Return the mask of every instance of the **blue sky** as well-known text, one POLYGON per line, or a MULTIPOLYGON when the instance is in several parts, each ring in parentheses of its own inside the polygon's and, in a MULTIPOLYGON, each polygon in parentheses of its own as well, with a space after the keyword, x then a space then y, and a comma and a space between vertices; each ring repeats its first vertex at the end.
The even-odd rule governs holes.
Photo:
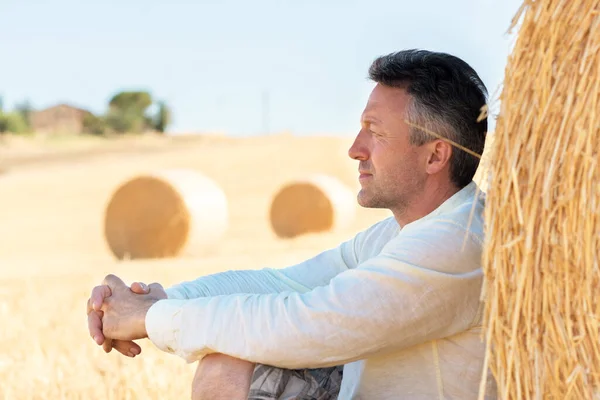
POLYGON ((0 90, 6 109, 27 98, 37 109, 65 101, 101 114, 112 94, 121 89, 148 89, 155 98, 164 100, 172 107, 174 120, 170 129, 173 133, 215 131, 236 135, 250 135, 287 130, 297 134, 328 134, 354 135, 359 125, 359 117, 372 85, 367 78, 367 67, 376 56, 407 48, 420 48, 448 52, 463 58, 478 71, 492 95, 502 82, 506 61, 514 38, 507 33, 511 20, 522 2, 515 0, 320 0, 289 1, 263 0, 244 1, 238 0, 204 1, 106 0, 99 2, 79 0, 0 0, 0 90))

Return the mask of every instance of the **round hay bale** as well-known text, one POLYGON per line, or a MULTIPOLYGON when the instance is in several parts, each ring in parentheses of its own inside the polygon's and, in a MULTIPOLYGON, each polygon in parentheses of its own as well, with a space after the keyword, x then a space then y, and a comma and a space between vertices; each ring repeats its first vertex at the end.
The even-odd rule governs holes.
POLYGON ((482 324, 486 346, 479 399, 488 398, 529 400, 538 399, 598 399, 600 392, 600 342, 598 289, 600 285, 600 150, 600 122, 598 108, 600 101, 600 2, 596 0, 576 1, 524 1, 514 18, 509 30, 519 26, 517 39, 505 69, 500 109, 489 166, 492 179, 485 201, 485 238, 482 257, 484 308, 482 324), (498 390, 486 391, 487 370, 492 372, 498 390))
POLYGON ((356 205, 356 194, 334 177, 323 175, 316 175, 290 182, 280 189, 273 198, 270 209, 270 221, 272 229, 279 238, 291 238, 305 234, 344 229, 352 223, 355 217, 356 205))
POLYGON ((225 194, 215 182, 198 172, 187 170, 162 170, 132 178, 121 185, 113 194, 105 211, 104 230, 105 238, 113 254, 119 259, 161 258, 174 257, 190 249, 204 248, 218 241, 224 234, 228 226, 228 204, 225 194))

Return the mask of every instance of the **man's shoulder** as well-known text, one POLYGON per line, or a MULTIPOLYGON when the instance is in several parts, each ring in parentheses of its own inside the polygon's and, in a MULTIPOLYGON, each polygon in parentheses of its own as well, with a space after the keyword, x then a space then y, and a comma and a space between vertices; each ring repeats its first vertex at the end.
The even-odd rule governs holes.
POLYGON ((428 270, 454 274, 468 273, 481 268, 481 259, 483 248, 483 231, 482 216, 476 205, 470 206, 462 205, 450 211, 425 219, 418 224, 407 226, 395 237, 386 244, 382 251, 388 258, 399 261, 404 265, 413 265, 428 270))
POLYGON ((482 191, 468 197, 439 213, 431 216, 426 217, 419 221, 406 227, 403 233, 410 234, 419 232, 423 233, 427 232, 436 233, 459 234, 468 236, 480 243, 483 242, 484 234, 484 215, 485 195, 482 191))
POLYGON ((484 239, 485 197, 485 193, 481 192, 476 192, 473 196, 458 204, 453 208, 431 219, 431 224, 450 224, 454 226, 462 233, 464 233, 481 243, 484 239))

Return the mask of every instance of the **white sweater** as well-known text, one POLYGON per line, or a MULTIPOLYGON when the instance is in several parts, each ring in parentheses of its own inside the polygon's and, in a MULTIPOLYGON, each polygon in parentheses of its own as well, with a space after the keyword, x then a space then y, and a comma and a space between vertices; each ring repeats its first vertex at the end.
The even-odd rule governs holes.
MULTIPOLYGON (((340 245, 304 262, 287 268, 223 272, 180 284, 168 289, 168 299, 159 301, 150 308, 146 318, 148 337, 158 348, 193 362, 214 351, 249 361, 291 369, 344 365, 343 379, 339 399, 477 399, 481 379, 485 347, 481 336, 482 304, 480 300, 483 275, 481 265, 483 230, 483 195, 472 182, 427 216, 400 228, 394 218, 385 219, 340 245)), ((493 380, 488 372, 487 400, 497 398, 493 380)))

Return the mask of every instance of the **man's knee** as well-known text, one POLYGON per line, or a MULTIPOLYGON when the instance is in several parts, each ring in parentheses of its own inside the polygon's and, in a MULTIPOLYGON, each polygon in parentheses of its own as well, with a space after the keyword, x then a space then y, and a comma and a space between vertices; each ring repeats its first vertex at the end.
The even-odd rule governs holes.
POLYGON ((243 400, 247 399, 248 394, 254 369, 254 363, 252 363, 221 354, 212 354, 205 357, 199 362, 194 378, 192 386, 192 400, 218 400, 222 399, 235 400, 243 400))

